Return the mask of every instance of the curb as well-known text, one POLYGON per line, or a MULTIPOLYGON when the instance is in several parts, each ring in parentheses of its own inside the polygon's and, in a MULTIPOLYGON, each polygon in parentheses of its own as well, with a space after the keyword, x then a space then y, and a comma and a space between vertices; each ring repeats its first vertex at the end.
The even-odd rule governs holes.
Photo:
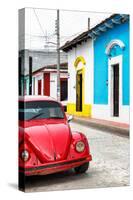
POLYGON ((111 126, 104 124, 99 123, 101 124, 99 124, 95 122, 89 121, 87 121, 83 119, 75 118, 74 116, 73 121, 73 122, 78 123, 80 123, 82 125, 88 126, 93 128, 103 130, 101 131, 106 131, 117 134, 121 134, 120 135, 129 137, 129 129, 125 128, 118 127, 110 125, 111 126))

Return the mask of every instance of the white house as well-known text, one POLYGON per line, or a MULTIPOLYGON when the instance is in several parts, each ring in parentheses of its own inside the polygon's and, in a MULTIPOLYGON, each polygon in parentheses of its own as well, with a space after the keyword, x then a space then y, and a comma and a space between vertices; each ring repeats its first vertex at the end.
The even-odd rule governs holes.
MULTIPOLYGON (((55 65, 47 65, 37 70, 32 73, 32 94, 37 95, 45 95, 50 96, 56 99, 57 99, 57 66, 55 65)), ((68 91, 68 85, 67 87, 68 79, 68 68, 67 63, 61 63, 60 66, 60 97, 61 101, 67 101, 68 91)))

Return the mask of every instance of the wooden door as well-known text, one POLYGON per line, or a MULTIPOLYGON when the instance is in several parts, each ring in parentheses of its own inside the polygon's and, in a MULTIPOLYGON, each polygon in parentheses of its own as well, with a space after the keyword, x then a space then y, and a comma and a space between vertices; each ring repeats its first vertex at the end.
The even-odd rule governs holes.
POLYGON ((41 80, 38 80, 38 95, 41 95, 41 91, 42 85, 41 80))
POLYGON ((82 73, 78 73, 77 71, 76 80, 76 111, 80 111, 81 113, 82 109, 82 73))
POLYGON ((68 92, 68 82, 66 78, 61 78, 60 81, 60 88, 61 86, 60 91, 61 101, 67 100, 68 92))
POLYGON ((44 95, 49 96, 50 96, 50 73, 44 73, 44 95))
POLYGON ((114 65, 113 68, 113 116, 117 116, 115 117, 119 116, 119 65, 117 64, 118 65, 114 65))

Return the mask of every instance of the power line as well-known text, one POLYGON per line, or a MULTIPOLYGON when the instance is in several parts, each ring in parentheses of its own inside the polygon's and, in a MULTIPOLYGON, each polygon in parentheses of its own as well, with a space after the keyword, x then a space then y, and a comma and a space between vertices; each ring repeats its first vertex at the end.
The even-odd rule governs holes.
POLYGON ((37 20, 41 30, 44 36, 45 37, 46 37, 42 26, 40 22, 39 18, 34 8, 33 9, 33 10, 37 20))
MULTIPOLYGON (((20 36, 20 38, 22 38, 29 39, 24 37, 31 37, 35 38, 30 40, 37 40, 42 38, 43 40, 43 38, 47 39, 45 38, 51 39, 49 38, 53 39, 52 38, 54 39, 56 35, 55 33, 51 34, 46 36, 47 35, 36 35, 25 33, 25 34, 20 36)), ((77 35, 82 33, 84 31, 79 31, 81 32, 78 32, 72 35, 64 36, 66 35, 62 36, 64 35, 60 36, 61 41, 64 41, 69 39, 70 37, 70 39, 77 36, 77 35)))

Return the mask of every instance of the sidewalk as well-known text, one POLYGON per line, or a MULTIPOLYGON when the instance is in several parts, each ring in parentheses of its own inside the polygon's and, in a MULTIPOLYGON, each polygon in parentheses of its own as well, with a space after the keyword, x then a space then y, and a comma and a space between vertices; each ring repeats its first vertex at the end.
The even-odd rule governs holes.
POLYGON ((124 135, 125 136, 129 136, 129 126, 128 124, 116 122, 104 120, 92 118, 82 117, 73 116, 73 120, 75 123, 79 123, 93 128, 103 130, 101 131, 106 131, 115 133, 124 135))

